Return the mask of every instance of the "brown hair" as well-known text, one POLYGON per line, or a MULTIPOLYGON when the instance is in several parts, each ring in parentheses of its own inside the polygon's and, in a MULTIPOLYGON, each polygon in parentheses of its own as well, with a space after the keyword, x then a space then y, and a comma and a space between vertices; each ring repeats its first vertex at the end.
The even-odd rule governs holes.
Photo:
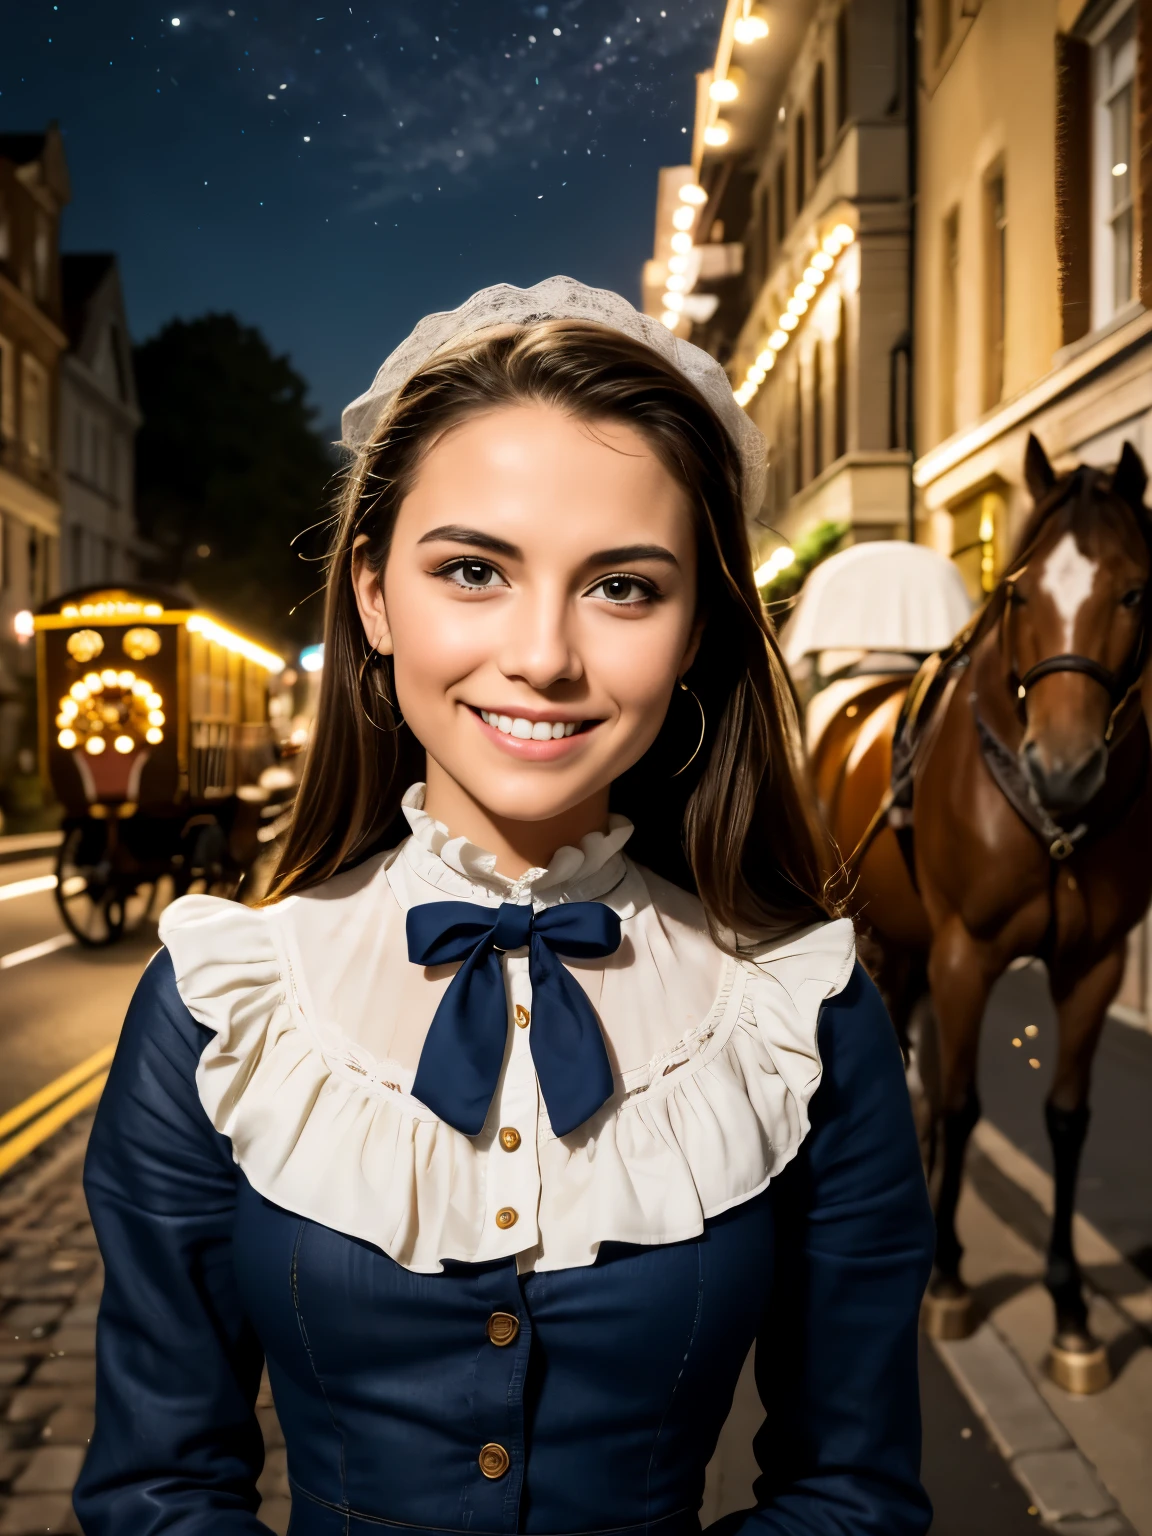
POLYGON ((687 494, 694 512, 699 556, 699 608, 707 616, 699 651, 686 679, 703 707, 707 731, 701 751, 685 773, 672 777, 699 738, 699 715, 689 700, 674 698, 656 743, 612 786, 611 805, 636 823, 629 851, 636 859, 700 897, 715 937, 816 920, 829 914, 818 833, 800 773, 801 750, 795 698, 755 585, 741 505, 739 456, 715 414, 688 379, 646 346, 605 327, 578 321, 556 320, 490 330, 440 351, 399 390, 349 471, 338 506, 327 574, 325 657, 315 731, 285 848, 269 900, 302 891, 403 838, 400 796, 423 775, 423 749, 372 685, 381 670, 387 698, 396 698, 390 659, 365 675, 366 642, 354 600, 351 572, 354 540, 363 533, 368 567, 382 576, 398 511, 431 442, 466 415, 526 401, 553 405, 585 421, 619 420, 637 427, 687 494))

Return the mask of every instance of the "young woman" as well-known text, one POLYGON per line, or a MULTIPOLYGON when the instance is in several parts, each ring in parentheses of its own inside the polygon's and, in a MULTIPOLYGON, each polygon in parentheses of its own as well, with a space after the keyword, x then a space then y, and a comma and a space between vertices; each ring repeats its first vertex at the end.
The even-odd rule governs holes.
POLYGON ((751 1346, 764 1409, 755 1504, 712 1529, 769 1536, 912 1536, 931 1520, 918 1472, 917 1312, 933 1246, 931 1223, 894 1031, 855 957, 851 927, 825 906, 819 848, 798 782, 795 708, 752 578, 745 519, 763 494, 763 447, 717 365, 618 299, 557 278, 532 290, 495 289, 421 325, 344 417, 356 454, 337 520, 329 574, 323 683, 315 739, 276 887, 261 910, 193 896, 172 904, 130 1012, 92 1135, 85 1182, 107 1274, 98 1335, 97 1427, 75 1500, 89 1536, 255 1536, 262 1448, 253 1405, 265 1360, 287 1446, 295 1536, 381 1531, 693 1536, 706 1469, 751 1346))

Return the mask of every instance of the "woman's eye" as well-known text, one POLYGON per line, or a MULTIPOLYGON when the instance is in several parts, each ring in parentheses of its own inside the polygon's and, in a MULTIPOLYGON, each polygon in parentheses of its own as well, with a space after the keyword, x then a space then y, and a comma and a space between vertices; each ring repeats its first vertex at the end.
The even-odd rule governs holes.
POLYGON ((1121 601, 1121 605, 1127 609, 1134 609, 1140 605, 1143 600, 1144 594, 1143 588, 1135 588, 1125 593, 1121 601))
POLYGON ((506 584, 497 569, 486 561, 466 559, 455 562, 438 573, 456 585, 472 590, 491 588, 506 584))
POLYGON ((612 604, 625 605, 650 601, 654 595, 653 590, 646 584, 631 576, 618 575, 605 578, 593 588, 590 595, 601 595, 612 604))

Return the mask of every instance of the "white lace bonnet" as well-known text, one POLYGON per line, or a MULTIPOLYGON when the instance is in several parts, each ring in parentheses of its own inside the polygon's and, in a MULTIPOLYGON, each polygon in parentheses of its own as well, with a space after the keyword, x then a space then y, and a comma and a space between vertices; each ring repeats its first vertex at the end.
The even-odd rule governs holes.
POLYGON ((766 483, 767 447, 763 434, 735 402, 730 381, 717 361, 703 350, 676 336, 658 320, 641 313, 615 292, 592 288, 566 276, 554 276, 524 290, 504 283, 480 290, 455 310, 426 315, 381 365, 370 388, 347 406, 342 415, 343 445, 355 451, 369 441, 384 409, 399 389, 442 347, 460 337, 502 324, 528 324, 550 319, 574 319, 598 323, 636 339, 651 348, 688 378, 708 402, 738 449, 742 465, 742 500, 746 518, 751 521, 760 513, 766 483))

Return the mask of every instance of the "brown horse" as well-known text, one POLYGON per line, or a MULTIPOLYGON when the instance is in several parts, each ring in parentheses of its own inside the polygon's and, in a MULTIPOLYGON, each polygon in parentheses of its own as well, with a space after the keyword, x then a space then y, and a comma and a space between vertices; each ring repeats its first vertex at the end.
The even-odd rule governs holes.
POLYGON ((838 847, 858 850, 851 903, 864 931, 875 943, 875 968, 899 1029, 913 1038, 926 1104, 922 1125, 938 1220, 936 1267, 925 1308, 931 1331, 957 1337, 972 1325, 954 1221, 966 1144, 980 1114, 975 1084, 979 1033, 990 988, 1017 956, 1044 959, 1059 1023, 1058 1057, 1045 1111, 1055 1174, 1055 1206, 1045 1278, 1057 1315, 1049 1372, 1070 1391, 1094 1391, 1109 1381, 1107 1358, 1091 1332, 1071 1235, 1075 1185, 1087 1127, 1091 1064, 1104 1019, 1122 978, 1127 933, 1143 917, 1152 893, 1152 787, 1140 682, 1147 654, 1152 523, 1142 502, 1147 478, 1140 458, 1128 443, 1113 474, 1084 466, 1058 479, 1035 437, 1026 452, 1026 480, 1035 504, 1007 573, 975 621, 944 656, 911 733, 910 814, 884 816, 897 722, 908 680, 881 680, 835 718, 813 760, 817 788, 838 847), (932 1007, 920 1005, 926 979, 932 1007))

